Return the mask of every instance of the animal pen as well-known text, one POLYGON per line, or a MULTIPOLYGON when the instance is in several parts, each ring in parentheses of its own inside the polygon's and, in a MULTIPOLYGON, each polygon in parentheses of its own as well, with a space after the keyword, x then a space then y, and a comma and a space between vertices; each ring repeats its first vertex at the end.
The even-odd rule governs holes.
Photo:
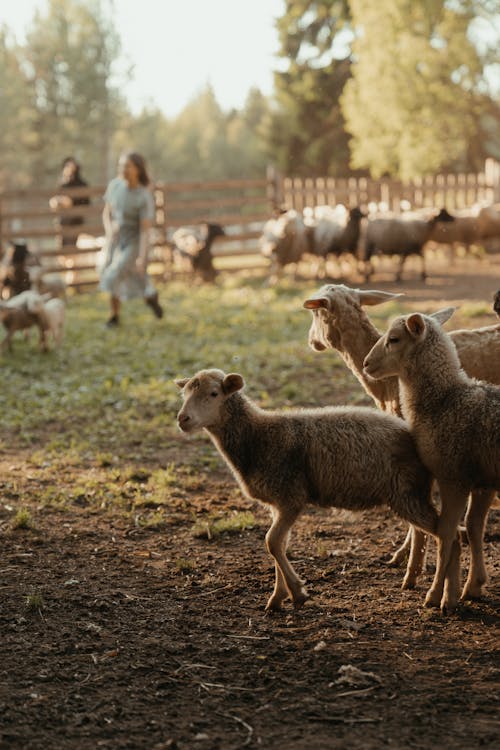
MULTIPOLYGON (((219 238, 213 249, 216 269, 228 271, 251 269, 264 271, 268 261, 259 254, 258 240, 264 223, 278 206, 301 211, 307 206, 344 204, 348 207, 365 206, 370 202, 383 203, 393 212, 400 213, 402 201, 407 201, 416 210, 446 206, 449 210, 460 210, 477 203, 491 204, 500 199, 500 163, 488 158, 482 172, 471 174, 437 174, 405 183, 387 178, 376 180, 365 177, 334 178, 330 177, 302 178, 282 175, 271 167, 264 178, 258 179, 176 182, 157 182, 154 187, 156 209, 152 261, 152 276, 170 278, 177 273, 172 261, 170 241, 175 229, 208 221, 220 224, 225 228, 226 236, 219 238)), ((78 288, 95 286, 97 282, 97 268, 104 239, 101 217, 104 185, 60 191, 56 188, 8 190, 0 194, 0 247, 10 241, 25 241, 43 262, 43 273, 63 272, 68 285, 78 288), (89 197, 90 204, 52 211, 49 207, 49 198, 59 191, 73 197, 89 197), (63 216, 79 219, 80 223, 59 223, 63 216)))

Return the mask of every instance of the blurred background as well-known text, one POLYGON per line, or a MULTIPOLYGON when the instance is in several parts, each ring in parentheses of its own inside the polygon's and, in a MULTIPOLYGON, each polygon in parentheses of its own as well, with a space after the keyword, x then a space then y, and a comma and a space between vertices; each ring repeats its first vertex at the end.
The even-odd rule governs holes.
POLYGON ((500 15, 497 0, 280 0, 254 0, 250 3, 232 0, 141 0, 19 0, 3 4, 0 13, 0 189, 53 185, 57 181, 61 159, 70 153, 80 161, 90 184, 103 183, 114 174, 116 158, 123 149, 133 148, 146 156, 155 179, 178 180, 261 177, 270 162, 284 172, 304 176, 387 175, 408 179, 440 171, 478 172, 487 157, 500 158, 499 65, 500 15))

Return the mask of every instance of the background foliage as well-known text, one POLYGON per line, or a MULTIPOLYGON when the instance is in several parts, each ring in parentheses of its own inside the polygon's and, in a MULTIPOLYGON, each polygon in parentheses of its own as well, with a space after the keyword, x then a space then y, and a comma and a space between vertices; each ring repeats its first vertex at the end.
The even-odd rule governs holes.
POLYGON ((446 168, 452 170, 477 170, 486 156, 500 157, 498 92, 493 85, 498 37, 494 32, 499 10, 494 0, 304 0, 285 0, 282 17, 276 19, 279 44, 274 96, 267 98, 256 88, 250 91, 242 110, 222 111, 210 86, 203 88, 176 118, 168 118, 152 103, 135 115, 121 93, 126 72, 120 62, 120 41, 100 0, 49 0, 46 12, 36 14, 23 44, 17 43, 6 27, 0 28, 0 187, 55 184, 63 156, 76 154, 90 182, 103 182, 113 173, 116 157, 123 148, 133 148, 146 154, 156 177, 163 179, 198 179, 261 175, 270 161, 288 173, 344 175, 352 169, 379 175, 385 173, 406 178, 446 168))

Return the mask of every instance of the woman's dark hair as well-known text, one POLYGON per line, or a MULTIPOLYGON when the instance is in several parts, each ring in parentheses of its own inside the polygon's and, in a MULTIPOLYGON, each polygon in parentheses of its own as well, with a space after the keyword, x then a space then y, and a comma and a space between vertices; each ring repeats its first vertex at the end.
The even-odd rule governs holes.
POLYGON ((139 154, 135 152, 128 152, 124 155, 126 159, 132 162, 138 171, 138 178, 141 185, 146 186, 150 184, 150 178, 146 167, 146 163, 144 158, 139 154))
POLYGON ((80 170, 80 165, 73 156, 67 156, 63 161, 61 166, 62 170, 68 163, 72 163, 75 165, 74 178, 75 180, 79 180, 81 179, 80 170))

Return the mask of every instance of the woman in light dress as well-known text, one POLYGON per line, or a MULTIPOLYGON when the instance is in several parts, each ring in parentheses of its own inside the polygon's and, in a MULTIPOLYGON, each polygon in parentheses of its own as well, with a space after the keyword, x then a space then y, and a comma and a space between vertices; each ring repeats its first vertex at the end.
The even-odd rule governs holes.
POLYGON ((107 246, 107 260, 101 276, 100 289, 110 293, 111 316, 107 323, 108 328, 119 325, 121 302, 141 296, 151 308, 158 319, 164 315, 158 300, 158 295, 147 272, 147 266, 150 238, 150 232, 154 219, 154 202, 152 192, 147 188, 150 182, 143 157, 131 151, 119 159, 119 176, 110 181, 104 196, 105 203, 103 217, 107 246))

